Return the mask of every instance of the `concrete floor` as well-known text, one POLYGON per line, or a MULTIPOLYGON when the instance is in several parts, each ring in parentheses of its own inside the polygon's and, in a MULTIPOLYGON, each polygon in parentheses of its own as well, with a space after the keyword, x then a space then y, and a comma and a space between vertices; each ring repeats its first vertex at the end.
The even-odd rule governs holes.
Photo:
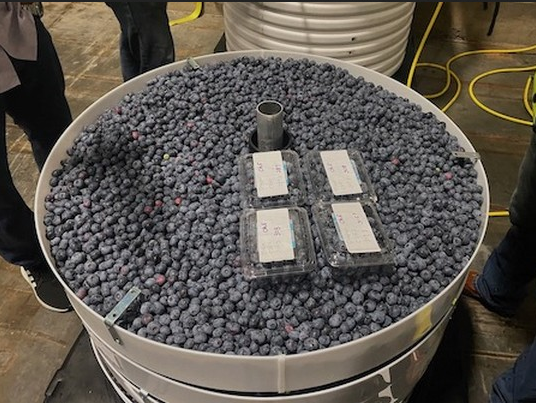
MULTIPOLYGON (((0 403, 42 403, 46 388, 55 372, 61 365, 82 328, 75 313, 55 314, 40 308, 16 267, 0 260, 0 403)), ((43 21, 51 33, 64 69, 68 99, 75 117, 97 99, 121 83, 118 49, 119 27, 111 11, 102 3, 46 3, 43 21)), ((531 134, 530 128, 493 117, 475 106, 467 94, 467 82, 476 75, 495 67, 536 65, 536 54, 474 56, 458 60, 453 67, 465 84, 460 98, 447 113, 460 127, 481 155, 490 185, 492 210, 506 210, 516 182, 518 168, 531 134)), ((447 3, 442 11, 420 60, 444 64, 453 54, 472 49, 491 49, 524 47, 532 44, 536 28, 530 22, 536 8, 535 3, 502 3, 494 34, 486 36, 492 10, 483 11, 481 3, 447 3)), ((485 403, 493 377, 510 366, 523 347, 532 340, 536 329, 534 323, 535 300, 532 294, 517 316, 508 321, 488 312, 472 301, 466 301, 470 308, 474 328, 473 373, 470 391, 470 403, 485 403)), ((172 28, 178 60, 212 52, 223 32, 222 7, 216 3, 205 3, 205 14, 198 20, 172 28)), ((478 93, 486 104, 515 116, 528 118, 521 101, 522 89, 528 73, 493 76, 478 85, 478 93)), ((8 122, 8 143, 11 165, 16 183, 26 201, 31 205, 38 176, 29 144, 16 126, 8 122)), ((485 240, 474 265, 480 268, 487 256, 509 227, 508 218, 491 218, 485 240)), ((441 88, 443 78, 440 72, 429 70, 418 70, 413 87, 423 94, 441 88)), ((419 3, 415 12, 414 31, 419 39, 435 4, 419 3)), ((188 14, 194 3, 169 3, 169 15, 172 19, 188 14)), ((432 101, 441 106, 446 102, 446 98, 432 101)))

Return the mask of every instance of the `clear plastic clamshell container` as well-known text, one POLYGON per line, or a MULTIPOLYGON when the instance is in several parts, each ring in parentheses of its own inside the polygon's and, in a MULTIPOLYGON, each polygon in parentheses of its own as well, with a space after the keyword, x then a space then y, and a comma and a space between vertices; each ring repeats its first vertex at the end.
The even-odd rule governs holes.
POLYGON ((272 276, 276 276, 305 273, 314 269, 316 264, 316 258, 307 211, 299 207, 290 207, 286 208, 262 209, 251 209, 245 210, 241 217, 240 224, 240 241, 242 266, 245 277, 249 279, 272 276))
POLYGON ((313 216, 319 231, 321 242, 325 257, 330 265, 337 268, 354 268, 393 265, 394 261, 391 242, 386 235, 374 204, 369 201, 356 201, 352 202, 317 202, 312 208, 313 216))
POLYGON ((281 150, 246 154, 239 159, 239 176, 242 184, 241 188, 242 204, 244 208, 260 208, 286 206, 297 206, 303 204, 305 200, 306 190, 300 166, 300 160, 298 154, 291 150, 281 150))
POLYGON ((326 201, 377 200, 376 195, 373 188, 359 151, 355 149, 342 149, 338 150, 311 151, 305 156, 304 163, 304 168, 307 174, 309 185, 309 189, 315 200, 326 201))

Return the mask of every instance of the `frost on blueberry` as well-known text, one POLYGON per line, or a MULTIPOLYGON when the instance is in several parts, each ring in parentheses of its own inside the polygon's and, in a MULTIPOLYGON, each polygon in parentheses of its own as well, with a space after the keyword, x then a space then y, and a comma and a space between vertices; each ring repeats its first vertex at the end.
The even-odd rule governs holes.
POLYGON ((439 294, 465 266, 476 248, 482 217, 483 188, 477 183, 477 173, 470 162, 454 158, 451 151, 462 150, 457 140, 433 114, 399 96, 329 64, 318 64, 309 60, 240 58, 194 70, 187 68, 156 77, 141 92, 128 94, 114 107, 101 114, 94 123, 84 128, 51 178, 50 191, 45 200, 45 230, 58 271, 78 297, 94 311, 105 316, 132 287, 141 289, 140 302, 120 324, 139 336, 178 347, 223 354, 266 355, 299 353, 327 348, 363 337, 397 322, 439 294), (308 275, 249 282, 241 274, 238 240, 241 209, 241 186, 238 176, 238 158, 248 153, 248 138, 256 130, 255 107, 260 101, 273 98, 284 105, 286 130, 292 134, 294 149, 302 159, 311 150, 359 149, 376 195, 378 214, 394 247, 395 270, 333 271, 322 254, 316 226, 312 225, 318 267, 308 275))

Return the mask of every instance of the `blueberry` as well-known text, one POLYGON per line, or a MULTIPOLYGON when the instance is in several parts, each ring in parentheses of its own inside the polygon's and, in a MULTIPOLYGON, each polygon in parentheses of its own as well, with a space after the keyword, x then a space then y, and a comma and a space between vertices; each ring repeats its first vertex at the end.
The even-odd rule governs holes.
POLYGON ((335 328, 340 326, 343 320, 343 318, 338 314, 334 314, 329 320, 328 322, 330 326, 335 328))

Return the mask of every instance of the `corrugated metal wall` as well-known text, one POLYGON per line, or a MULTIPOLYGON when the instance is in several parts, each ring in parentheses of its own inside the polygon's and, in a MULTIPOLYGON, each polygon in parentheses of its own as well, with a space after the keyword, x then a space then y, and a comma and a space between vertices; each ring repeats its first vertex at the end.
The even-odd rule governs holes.
POLYGON ((224 21, 227 50, 267 49, 300 52, 335 58, 367 67, 387 75, 392 75, 400 66, 404 57, 414 11, 415 2, 333 2, 224 2, 224 21))

